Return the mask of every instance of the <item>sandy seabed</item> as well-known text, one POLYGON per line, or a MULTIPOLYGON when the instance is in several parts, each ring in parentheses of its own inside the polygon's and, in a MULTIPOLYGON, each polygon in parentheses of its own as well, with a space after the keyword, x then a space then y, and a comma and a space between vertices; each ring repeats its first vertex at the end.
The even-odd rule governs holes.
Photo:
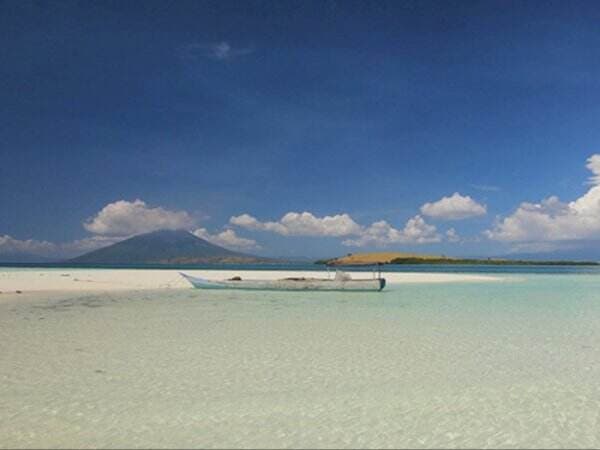
MULTIPOLYGON (((600 277, 591 275, 503 277, 504 283, 477 277, 468 282, 462 275, 390 274, 397 279, 442 279, 465 282, 392 283, 385 291, 364 293, 209 291, 187 288, 173 271, 58 270, 55 274, 32 270, 25 274, 3 275, 2 289, 24 289, 23 294, 2 294, 7 300, 0 304, 0 448, 265 448, 377 448, 381 447, 438 448, 555 448, 600 446, 600 326, 600 277), (119 288, 80 291, 102 282, 119 288), (71 283, 75 290, 52 290, 71 283), (34 284, 35 277, 51 279, 34 284)), ((218 272, 223 278, 235 272, 218 272)))

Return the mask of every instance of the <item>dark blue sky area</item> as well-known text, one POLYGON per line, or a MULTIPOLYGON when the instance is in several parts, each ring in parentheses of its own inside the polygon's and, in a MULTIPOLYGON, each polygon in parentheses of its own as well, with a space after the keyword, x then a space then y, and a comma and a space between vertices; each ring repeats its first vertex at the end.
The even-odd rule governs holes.
MULTIPOLYGON (((150 205, 189 212, 209 231, 220 229, 232 215, 248 213, 262 220, 276 220, 289 211, 309 211, 318 216, 347 213, 362 225, 383 219, 401 229, 423 204, 459 192, 487 205, 487 216, 450 224, 464 235, 477 235, 492 226, 495 216, 508 216, 522 201, 538 201, 552 194, 569 201, 587 192, 585 160, 600 149, 600 4, 596 2, 464 2, 331 2, 183 2, 16 2, 0 2, 0 234, 63 242, 88 235, 81 223, 113 201, 142 199, 150 205)), ((320 253, 324 244, 316 238, 286 238, 262 233, 260 240, 266 252, 275 253, 320 253)), ((467 244, 465 252, 477 252, 470 245, 494 250, 496 242, 467 244)), ((324 251, 336 253, 340 241, 327 238, 324 251)), ((447 251, 451 244, 442 241, 433 249, 447 251)), ((448 225, 429 219, 443 233, 448 225)))

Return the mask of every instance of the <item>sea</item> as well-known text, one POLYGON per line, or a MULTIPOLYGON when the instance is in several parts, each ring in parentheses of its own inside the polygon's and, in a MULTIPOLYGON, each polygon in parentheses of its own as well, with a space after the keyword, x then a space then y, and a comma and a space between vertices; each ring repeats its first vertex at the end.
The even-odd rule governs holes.
MULTIPOLYGON (((244 264, 143 264, 77 264, 71 265, 67 263, 0 263, 0 271, 26 269, 127 269, 148 270, 157 269, 178 271, 183 270, 224 270, 233 271, 238 270, 271 271, 275 270, 288 271, 328 271, 327 266, 319 264, 299 262, 244 264)), ((463 273, 488 274, 600 274, 600 265, 558 265, 537 265, 533 264, 519 265, 458 264, 454 265, 432 264, 387 264, 380 267, 384 272, 431 273, 463 273)), ((338 267, 342 270, 352 272, 371 272, 378 269, 376 265, 367 265, 363 266, 352 266, 338 267)), ((335 266, 328 270, 336 270, 335 266)))
MULTIPOLYGON (((600 448, 600 267, 589 266, 418 266, 386 266, 386 271, 404 271, 494 274, 500 281, 486 282, 389 284, 382 293, 218 291, 186 289, 69 294, 51 293, 35 300, 0 303, 0 448, 407 448, 600 448)), ((0 270, 28 270, 14 265, 0 270)))

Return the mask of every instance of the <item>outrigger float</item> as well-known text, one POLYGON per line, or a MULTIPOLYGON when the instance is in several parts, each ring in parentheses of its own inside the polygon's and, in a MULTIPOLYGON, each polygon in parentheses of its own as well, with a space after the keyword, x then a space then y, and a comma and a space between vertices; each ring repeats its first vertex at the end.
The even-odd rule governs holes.
POLYGON ((350 275, 338 270, 333 278, 307 278, 303 277, 293 278, 286 278, 275 280, 244 280, 240 277, 235 277, 225 280, 210 280, 191 276, 180 272, 181 275, 196 288, 203 289, 227 289, 260 290, 303 291, 380 291, 386 286, 386 280, 379 275, 378 277, 359 279, 352 279, 350 275))

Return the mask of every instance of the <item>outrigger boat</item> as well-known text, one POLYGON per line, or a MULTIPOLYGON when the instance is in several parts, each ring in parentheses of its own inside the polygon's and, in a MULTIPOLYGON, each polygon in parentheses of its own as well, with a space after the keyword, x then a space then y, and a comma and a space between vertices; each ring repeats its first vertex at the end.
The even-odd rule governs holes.
POLYGON ((195 288, 206 289, 233 289, 256 290, 325 291, 380 291, 386 286, 386 280, 379 275, 377 278, 353 279, 346 273, 337 270, 334 278, 306 278, 302 277, 294 278, 286 278, 275 280, 244 280, 240 277, 235 277, 225 280, 215 281, 191 276, 180 272, 180 275, 192 284, 195 288))

